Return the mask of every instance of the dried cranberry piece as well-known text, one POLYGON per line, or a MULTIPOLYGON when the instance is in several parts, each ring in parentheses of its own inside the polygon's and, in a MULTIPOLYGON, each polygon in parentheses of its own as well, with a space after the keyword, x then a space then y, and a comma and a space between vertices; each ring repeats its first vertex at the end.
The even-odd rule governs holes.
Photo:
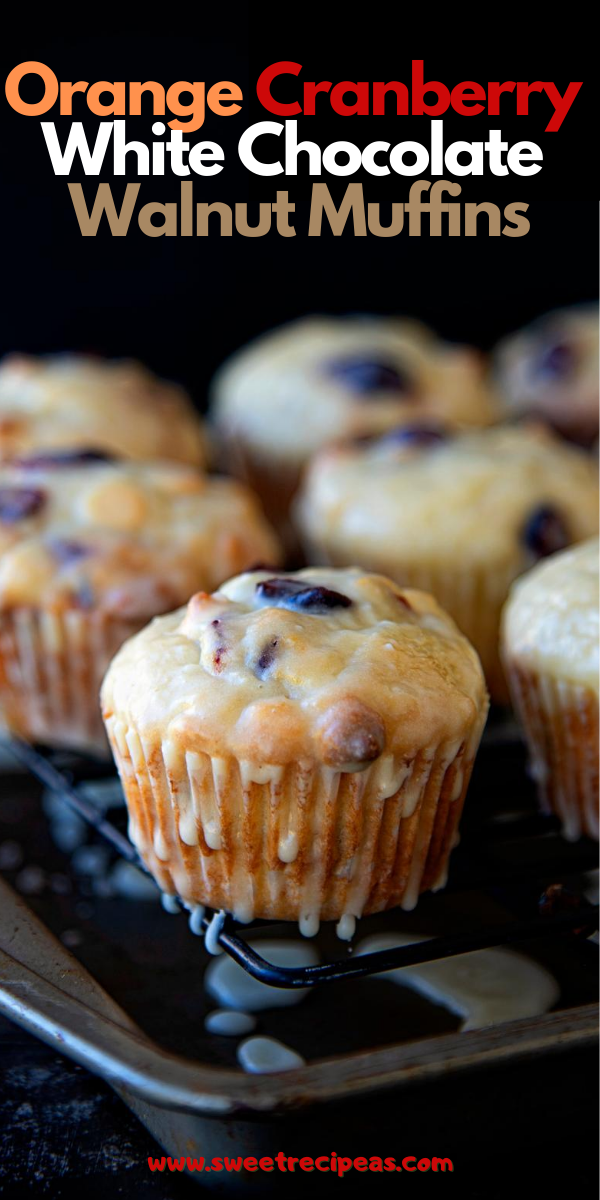
POLYGON ((0 521, 7 523, 13 523, 34 515, 40 511, 46 502, 46 493, 37 488, 25 488, 14 486, 0 487, 0 521))
POLYGON ((69 565, 77 561, 90 555, 92 552, 90 548, 77 541, 64 538, 54 537, 48 540, 48 546, 53 557, 61 565, 69 565))
POLYGON ((327 371, 330 376, 358 395, 363 395, 382 390, 406 393, 411 392, 411 386, 406 376, 396 367, 375 359, 362 358, 357 356, 331 361, 327 366, 327 371))
POLYGON ((276 651, 278 644, 278 639, 276 638, 266 644, 257 661, 256 666, 257 673, 262 676, 268 671, 273 664, 276 656, 276 651))
POLYGON ((331 609, 338 607, 346 608, 351 606, 352 602, 348 597, 334 590, 301 580, 277 578, 259 582, 256 586, 256 593, 258 597, 273 606, 300 610, 316 614, 323 614, 331 609))
POLYGON ((383 440, 394 444, 426 448, 442 444, 447 440, 448 434, 440 427, 424 425, 410 425, 393 429, 385 434, 383 440))
POLYGON ((226 656, 228 647, 223 637, 222 626, 222 620, 218 618, 211 620, 211 628, 214 629, 214 647, 212 653, 214 670, 218 673, 223 669, 225 656, 226 656))
POLYGON ((61 450, 38 453, 30 456, 25 456, 16 460, 19 466, 26 469, 56 469, 54 468, 84 466, 90 464, 110 462, 115 461, 115 456, 103 451, 91 449, 83 449, 81 450, 61 450))
POLYGON ((572 346, 565 342, 558 342, 545 345, 532 364, 532 373, 537 377, 542 377, 551 380, 558 380, 566 378, 575 367, 575 354, 572 346))
POLYGON ((399 593, 395 593, 396 598, 401 605, 407 610, 412 612, 413 610, 412 606, 403 594, 399 593))
POLYGON ((572 537, 562 515, 550 505, 544 505, 532 513, 528 519, 523 530, 523 540, 528 549, 538 558, 544 558, 565 548, 571 544, 572 537))

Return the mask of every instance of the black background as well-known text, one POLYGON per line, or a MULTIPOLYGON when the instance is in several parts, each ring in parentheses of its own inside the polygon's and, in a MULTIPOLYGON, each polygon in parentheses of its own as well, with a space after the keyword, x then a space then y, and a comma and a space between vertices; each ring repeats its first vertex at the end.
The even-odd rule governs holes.
MULTIPOLYGON (((3 233, 4 299, 0 349, 38 352, 73 348, 140 357, 161 373, 184 380, 202 406, 212 371, 232 349, 273 324, 310 311, 390 311, 417 315, 447 336, 489 347, 496 338, 552 306, 595 298, 597 294, 597 193, 586 118, 595 97, 579 47, 572 54, 564 37, 550 49, 509 36, 503 51, 493 26, 468 49, 464 32, 470 21, 462 8, 463 27, 454 22, 411 36, 394 5, 377 9, 377 25, 364 21, 346 37, 327 38, 309 5, 294 31, 279 32, 279 20, 258 28, 243 4, 217 14, 205 10, 178 35, 140 36, 132 25, 84 36, 42 35, 37 25, 2 46, 2 77, 23 60, 43 61, 62 79, 156 79, 167 87, 176 80, 234 80, 244 91, 243 112, 227 120, 208 112, 204 126, 190 138, 218 140, 226 152, 225 170, 211 180, 192 176, 195 200, 249 201, 249 220, 257 221, 258 200, 269 200, 277 187, 287 188, 296 205, 296 237, 283 239, 273 230, 264 237, 149 238, 140 232, 135 215, 127 237, 111 237, 105 218, 97 237, 81 237, 65 179, 54 175, 38 119, 15 114, 2 95, 2 154, 4 169, 0 216, 3 233), (462 178, 463 199, 529 202, 530 233, 523 237, 434 238, 401 236, 391 239, 353 237, 349 227, 341 237, 307 238, 309 180, 279 178, 275 181, 249 176, 237 159, 237 142, 244 128, 258 119, 280 119, 262 110, 252 95, 258 74, 268 63, 289 58, 304 65, 299 81, 282 78, 274 89, 282 100, 298 96, 302 79, 399 79, 410 83, 410 60, 423 56, 426 76, 452 85, 464 79, 553 79, 562 92, 571 78, 585 83, 559 133, 542 133, 552 111, 546 97, 533 95, 530 119, 510 117, 515 98, 509 96, 501 119, 444 117, 446 143, 457 138, 483 140, 489 127, 500 127, 509 143, 526 137, 541 142, 545 158, 543 172, 532 178, 462 178)), ((299 120, 299 136, 325 144, 346 138, 361 146, 374 139, 429 141, 429 118, 343 118, 332 114, 326 96, 318 98, 317 117, 299 120)), ((392 199, 406 200, 411 180, 394 175, 386 179, 365 178, 366 200, 382 200, 382 222, 392 199)), ((169 175, 143 178, 139 202, 178 200, 180 181, 169 175)), ((139 118, 127 118, 127 136, 152 143, 152 116, 148 110, 139 118)), ((74 97, 74 119, 82 119, 92 141, 100 119, 89 114, 83 95, 74 97)), ((75 166, 69 179, 81 182, 90 209, 98 181, 75 166)), ((56 121, 62 146, 71 125, 54 107, 43 119, 56 121)), ((38 99, 42 86, 30 77, 21 87, 25 98, 38 99)), ((337 201, 352 178, 336 180, 323 176, 337 201)), ((108 154, 100 180, 111 180, 112 162, 108 154)), ((119 206, 126 179, 112 185, 119 206)))

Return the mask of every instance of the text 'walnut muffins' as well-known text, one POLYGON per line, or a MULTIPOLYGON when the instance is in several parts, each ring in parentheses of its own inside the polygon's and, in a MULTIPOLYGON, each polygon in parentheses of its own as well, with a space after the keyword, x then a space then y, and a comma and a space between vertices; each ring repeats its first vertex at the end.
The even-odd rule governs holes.
POLYGON ((106 666, 122 642, 157 613, 170 611, 199 587, 215 587, 232 573, 261 561, 277 561, 278 547, 251 494, 238 482, 202 477, 193 468, 163 463, 144 464, 108 461, 96 453, 43 453, 10 465, 0 465, 0 724, 30 739, 52 744, 107 749, 97 695, 106 666))
POLYGON ((479 652, 493 699, 505 703, 508 697, 499 655, 500 614, 512 581, 542 557, 598 532, 598 472, 589 456, 559 440, 543 427, 501 427, 453 434, 438 427, 417 425, 398 429, 390 434, 322 452, 308 470, 295 513, 308 555, 314 560, 341 566, 357 563, 369 570, 381 571, 403 585, 429 590, 451 615, 479 652))
POLYGON ((503 615, 503 653, 514 703, 523 724, 529 748, 532 770, 545 810, 555 812, 561 818, 564 836, 573 841, 582 833, 599 840, 599 753, 598 732, 599 710, 599 641, 600 637, 598 540, 592 540, 556 555, 524 576, 513 588, 503 615))
POLYGON ((387 579, 353 570, 309 569, 281 576, 256 571, 231 580, 218 593, 194 595, 186 609, 155 620, 121 649, 109 669, 102 688, 103 716, 127 799, 131 838, 165 893, 177 894, 188 904, 224 908, 244 923, 256 918, 291 919, 309 936, 323 919, 354 918, 398 905, 413 907, 421 890, 442 886, 489 703, 477 654, 429 595, 402 591, 387 579))
POLYGON ((267 333, 232 356, 216 374, 212 390, 214 420, 224 448, 227 468, 243 477, 257 490, 269 514, 276 522, 285 516, 305 465, 314 453, 336 439, 385 430, 403 423, 430 418, 466 425, 485 425, 493 419, 496 410, 483 357, 472 348, 447 344, 417 322, 383 316, 307 317, 267 333))
POLYGON ((0 460, 7 460, 43 449, 95 449, 127 458, 173 460, 197 466, 205 465, 208 454, 206 434, 186 392, 179 385, 161 380, 138 362, 127 360, 111 360, 76 354, 63 354, 38 357, 12 354, 0 361, 0 460))

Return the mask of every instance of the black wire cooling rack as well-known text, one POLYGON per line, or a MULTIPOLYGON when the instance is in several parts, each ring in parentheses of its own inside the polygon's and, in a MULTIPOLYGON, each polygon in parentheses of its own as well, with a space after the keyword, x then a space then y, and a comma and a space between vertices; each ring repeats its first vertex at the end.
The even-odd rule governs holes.
MULTIPOLYGON (((443 959, 473 951, 566 934, 588 937, 598 929, 598 905, 590 903, 580 891, 567 888, 561 881, 561 876, 573 871, 573 858, 561 862, 560 852, 550 866, 531 868, 525 864, 492 868, 487 864, 479 874, 475 865, 478 855, 450 880, 450 887, 479 888, 497 894, 500 888, 504 904, 514 915, 509 921, 448 934, 398 947, 308 966, 288 967, 279 966, 262 957, 240 934, 240 928, 231 916, 226 916, 216 939, 223 950, 250 975, 264 984, 281 988, 304 988, 344 979, 364 977, 391 970, 443 959), (543 876, 545 885, 536 887, 537 880, 543 876), (556 880, 548 885, 548 876, 556 880)), ((135 848, 125 835, 73 786, 69 773, 58 767, 51 757, 17 737, 6 744, 22 765, 110 844, 121 857, 151 877, 135 848)), ((518 814, 485 826, 477 832, 474 845, 504 841, 531 841, 558 832, 558 823, 555 818, 533 813, 518 814)), ((592 869, 598 863, 590 844, 578 854, 576 866, 579 871, 592 869)), ((200 922, 204 933, 208 930, 216 913, 207 909, 200 922)), ((273 923, 260 921, 243 926, 244 932, 273 923)))

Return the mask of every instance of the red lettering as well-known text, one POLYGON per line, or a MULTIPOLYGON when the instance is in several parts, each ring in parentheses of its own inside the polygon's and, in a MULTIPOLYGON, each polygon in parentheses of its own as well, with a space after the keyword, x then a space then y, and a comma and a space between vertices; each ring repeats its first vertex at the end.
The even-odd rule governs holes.
POLYGON ((434 118, 443 114, 448 110, 450 99, 450 92, 446 85, 438 81, 424 82, 424 60, 413 60, 412 67, 412 109, 413 115, 428 115, 434 118), (435 104, 426 104, 423 97, 430 92, 435 92, 438 98, 435 104))
POLYGON ((553 116, 545 129, 546 132, 553 132, 559 130, 574 100, 582 86, 582 82, 571 82, 562 98, 554 83, 550 82, 545 82, 545 90, 555 109, 553 116))
POLYGON ((303 110, 298 102, 288 103, 280 103, 273 98, 270 90, 271 84, 276 77, 281 74, 289 74, 297 76, 302 69, 302 65, 285 59, 266 68, 261 74, 257 82, 257 96, 261 104, 269 111, 280 116, 289 117, 300 114, 303 110))
POLYGON ((453 88, 451 94, 451 104, 454 110, 464 116, 477 115, 484 111, 485 104, 478 102, 486 100, 486 93, 484 88, 478 83, 471 81, 464 81, 453 88))
POLYGON ((369 83, 364 81, 357 83, 353 83, 349 81, 343 81, 333 86, 330 99, 331 105, 335 112, 343 116, 358 115, 369 116, 369 83), (350 105, 346 104, 344 97, 349 92, 353 92, 356 97, 356 102, 350 105))
POLYGON ((409 109, 409 92, 406 85, 397 81, 392 81, 387 83, 379 82, 373 82, 373 115, 385 115, 385 97, 388 92, 393 91, 397 97, 396 106, 396 115, 408 115, 409 109))
POLYGON ((509 81, 501 84, 497 82, 490 82, 488 85, 488 116, 496 116, 500 115, 500 95, 505 92, 513 92, 516 85, 514 81, 509 81))
POLYGON ((516 103, 516 111, 518 115, 528 115, 529 109, 529 97, 532 92, 540 92, 545 90, 545 84, 541 81, 536 81, 530 84, 523 82, 517 82, 516 87, 517 98, 516 103))
POLYGON ((448 1168, 449 1171, 453 1172, 453 1162, 448 1158, 439 1159, 435 1156, 432 1160, 432 1170, 437 1171, 439 1167, 443 1172, 448 1168))
POLYGON ((331 81, 323 81, 319 83, 309 82, 304 83, 304 115, 315 115, 315 98, 318 93, 325 92, 329 92, 332 86, 331 81))

